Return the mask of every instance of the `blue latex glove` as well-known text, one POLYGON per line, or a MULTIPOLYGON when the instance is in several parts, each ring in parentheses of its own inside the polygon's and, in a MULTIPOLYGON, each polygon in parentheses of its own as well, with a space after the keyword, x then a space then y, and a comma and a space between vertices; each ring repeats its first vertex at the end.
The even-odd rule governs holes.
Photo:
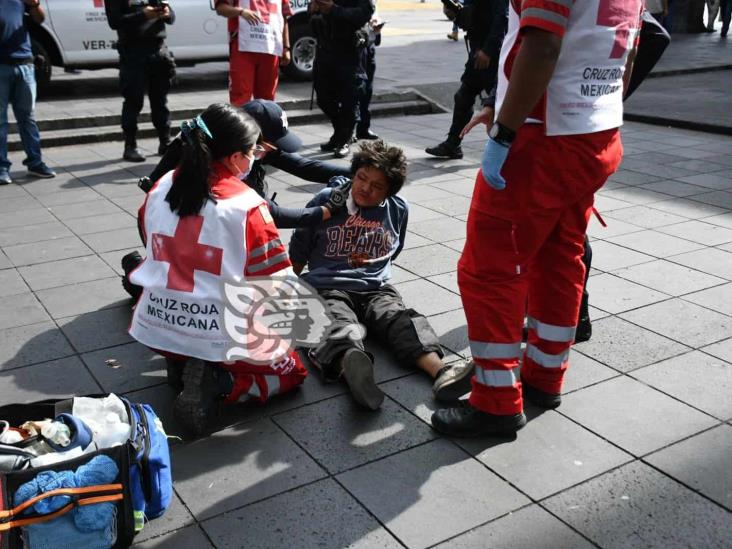
POLYGON ((506 186, 506 181, 500 174, 509 152, 509 147, 501 144, 489 137, 484 150, 481 162, 481 167, 484 178, 489 185, 496 190, 503 190, 506 186))

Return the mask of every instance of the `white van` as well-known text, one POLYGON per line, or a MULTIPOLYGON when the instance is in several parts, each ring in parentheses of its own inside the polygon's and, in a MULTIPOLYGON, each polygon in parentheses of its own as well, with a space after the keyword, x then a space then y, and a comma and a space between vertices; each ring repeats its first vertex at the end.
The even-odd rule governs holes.
MULTIPOLYGON (((46 19, 42 25, 30 24, 30 31, 36 66, 36 76, 39 88, 43 89, 51 79, 51 67, 56 66, 74 69, 93 69, 117 66, 116 33, 107 24, 103 0, 40 0, 46 13, 46 19)), ((223 61, 228 59, 227 19, 217 15, 213 8, 213 0, 168 0, 176 15, 175 24, 167 27, 168 37, 166 41, 179 67, 209 61, 223 61)), ((310 0, 289 0, 294 14, 289 20, 293 62, 283 70, 290 76, 301 79, 311 78, 316 45, 307 20, 307 7, 310 0)))

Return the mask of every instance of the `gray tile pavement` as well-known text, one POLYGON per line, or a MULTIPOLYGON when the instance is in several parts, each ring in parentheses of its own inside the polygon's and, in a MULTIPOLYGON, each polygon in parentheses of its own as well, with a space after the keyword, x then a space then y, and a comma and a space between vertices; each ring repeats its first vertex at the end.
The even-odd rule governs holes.
MULTIPOLYGON (((592 221, 594 268, 589 287, 594 321, 591 341, 577 345, 564 387, 564 401, 559 410, 540 414, 530 409, 530 422, 515 440, 452 441, 439 437, 427 424, 435 405, 429 378, 398 363, 384 348, 370 345, 377 358, 377 379, 388 396, 381 411, 372 415, 356 409, 342 384, 323 384, 315 370, 298 392, 262 406, 229 409, 210 438, 173 445, 176 499, 167 516, 148 525, 138 540, 140 547, 283 547, 296 537, 303 547, 486 547, 534 547, 549 539, 558 547, 587 547, 720 545, 731 537, 729 489, 724 473, 730 445, 732 341, 732 207, 727 201, 725 161, 732 152, 732 138, 632 124, 623 129, 634 154, 597 200, 608 229, 592 221), (663 163, 678 170, 655 175, 663 163)), ((113 390, 156 406, 170 434, 181 432, 170 415, 174 392, 165 384, 164 361, 128 338, 130 303, 119 282, 119 258, 138 246, 134 215, 142 199, 134 178, 152 165, 127 167, 117 163, 118 143, 48 150, 49 164, 68 171, 53 181, 24 181, 0 189, 0 197, 26 209, 0 211, 0 402, 20 401, 113 390)), ((465 318, 456 282, 456 264, 465 236, 464 210, 472 193, 480 147, 469 148, 464 162, 432 161, 422 151, 450 120, 445 114, 375 120, 375 130, 408 148, 411 162, 410 182, 403 191, 414 208, 407 244, 394 270, 394 279, 409 305, 427 314, 452 360, 469 355, 465 318)), ((302 204, 318 187, 274 171, 271 184, 290 205, 302 204)), ((296 130, 307 138, 309 155, 329 130, 313 125, 296 130)))

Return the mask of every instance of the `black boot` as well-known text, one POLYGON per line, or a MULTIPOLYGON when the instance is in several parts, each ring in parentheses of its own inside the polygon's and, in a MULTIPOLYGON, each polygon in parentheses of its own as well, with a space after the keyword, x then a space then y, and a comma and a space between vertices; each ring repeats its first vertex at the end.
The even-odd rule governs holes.
POLYGON ((425 152, 435 157, 454 159, 463 159, 463 153, 459 142, 456 142, 449 137, 446 140, 436 146, 426 148, 425 152))
POLYGON ((554 409, 561 405, 561 395, 559 394, 549 393, 532 386, 522 379, 522 392, 523 398, 540 407, 547 409, 554 409))
POLYGON ((129 277, 130 273, 142 263, 143 259, 141 255, 136 251, 134 251, 124 256, 121 261, 121 266, 124 273, 122 280, 123 287, 128 294, 137 301, 142 293, 143 288, 130 282, 129 277))
POLYGON ((575 334, 574 343, 581 343, 590 340, 592 335, 592 325, 589 313, 588 294, 585 294, 581 300, 578 322, 575 334))
POLYGON ((467 402, 461 402, 459 406, 437 410, 431 418, 433 428, 440 432, 449 436, 462 437, 475 437, 487 435, 494 436, 512 436, 526 424, 526 418, 523 412, 513 415, 495 415, 483 412, 474 408, 467 402))
POLYGON ((159 156, 163 156, 166 152, 169 146, 171 141, 170 136, 170 132, 169 128, 158 132, 159 141, 158 154, 159 156))
POLYGON ((188 359, 182 374, 183 389, 174 402, 174 415, 184 428, 197 436, 204 434, 209 428, 212 420, 215 416, 218 404, 222 399, 222 390, 219 378, 220 368, 200 359, 188 359))
POLYGON ((137 147, 136 137, 131 134, 125 134, 125 146, 124 148, 123 159, 132 162, 144 162, 145 158, 144 156, 137 147))

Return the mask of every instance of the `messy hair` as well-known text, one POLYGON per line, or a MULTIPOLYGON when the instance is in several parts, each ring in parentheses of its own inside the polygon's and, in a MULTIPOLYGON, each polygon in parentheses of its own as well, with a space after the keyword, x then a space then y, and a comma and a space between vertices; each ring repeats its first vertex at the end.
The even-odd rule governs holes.
POLYGON ((361 167, 371 167, 383 171, 389 185, 388 196, 396 195, 400 190, 405 182, 407 173, 407 163, 406 158, 402 149, 394 146, 390 146, 382 140, 361 143, 359 152, 354 153, 351 164, 351 171, 354 175, 361 167))

